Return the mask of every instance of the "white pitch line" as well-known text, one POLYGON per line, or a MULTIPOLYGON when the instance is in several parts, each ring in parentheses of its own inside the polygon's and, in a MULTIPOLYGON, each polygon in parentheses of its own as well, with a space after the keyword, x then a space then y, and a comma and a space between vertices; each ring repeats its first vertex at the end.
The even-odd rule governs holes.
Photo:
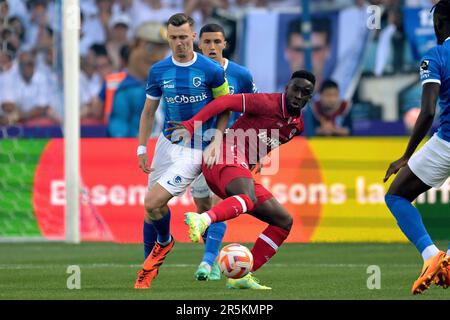
MULTIPOLYGON (((288 268, 297 267, 308 267, 331 268, 366 268, 371 264, 278 264, 276 263, 272 264, 268 264, 269 267, 283 268, 290 267, 288 268)), ((24 270, 60 268, 67 268, 70 264, 53 264, 43 265, 21 264, 12 264, 10 265, 4 264, 0 266, 0 270, 24 270)), ((106 268, 138 268, 142 266, 141 264, 112 264, 106 263, 104 264, 77 264, 81 268, 89 269, 106 268)), ((196 264, 171 264, 169 263, 164 265, 165 268, 184 268, 191 267, 193 268, 199 266, 196 264)), ((382 264, 386 267, 403 268, 417 268, 417 264, 382 264)))

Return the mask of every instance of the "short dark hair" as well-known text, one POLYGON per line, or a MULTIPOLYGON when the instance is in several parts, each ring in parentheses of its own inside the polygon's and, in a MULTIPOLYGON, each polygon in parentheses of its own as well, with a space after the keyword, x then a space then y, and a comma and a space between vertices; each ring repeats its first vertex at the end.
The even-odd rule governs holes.
POLYGON ((213 23, 209 24, 207 24, 201 28, 200 33, 200 37, 204 34, 202 33, 215 32, 219 32, 223 34, 224 38, 226 38, 224 29, 223 28, 223 27, 217 24, 213 23))
POLYGON ((95 56, 107 56, 108 54, 108 53, 107 49, 105 45, 100 43, 95 43, 91 45, 89 49, 90 50, 94 52, 95 56))
POLYGON ((179 13, 172 15, 169 19, 166 25, 172 25, 176 27, 178 27, 188 23, 191 28, 193 27, 195 23, 193 19, 189 16, 184 13, 179 13))
POLYGON ((316 79, 313 73, 310 72, 306 70, 298 70, 293 73, 291 77, 291 80, 297 78, 305 79, 309 81, 315 86, 316 79))
POLYGON ((450 36, 450 0, 441 0, 434 5, 431 11, 434 10, 433 15, 435 32, 438 42, 438 44, 442 44, 446 38, 450 36))
POLYGON ((338 84, 334 81, 330 79, 326 79, 322 84, 320 89, 320 93, 323 93, 325 90, 330 89, 335 89, 339 90, 339 88, 338 84))
POLYGON ((441 0, 433 7, 434 11, 434 15, 438 15, 438 19, 445 22, 450 22, 450 0, 441 0))
MULTIPOLYGON (((331 25, 329 18, 313 18, 311 21, 312 29, 311 33, 325 33, 326 37, 326 41, 327 45, 330 41, 331 25)), ((286 40, 286 44, 289 45, 292 35, 295 34, 303 35, 303 28, 302 30, 303 25, 301 19, 297 18, 289 22, 286 40)))

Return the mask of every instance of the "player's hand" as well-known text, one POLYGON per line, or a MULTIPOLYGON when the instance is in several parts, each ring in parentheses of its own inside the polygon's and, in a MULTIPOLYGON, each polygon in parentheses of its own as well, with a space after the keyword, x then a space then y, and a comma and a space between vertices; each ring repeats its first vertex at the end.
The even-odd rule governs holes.
POLYGON ((167 140, 168 138, 173 144, 177 144, 184 140, 185 144, 187 144, 190 140, 191 139, 191 135, 190 133, 183 124, 182 122, 171 121, 167 121, 167 123, 172 126, 164 131, 170 134, 166 135, 167 140))
POLYGON ((384 179, 383 182, 386 182, 392 174, 397 174, 400 169, 407 165, 408 159, 403 157, 391 163, 387 171, 384 179))
POLYGON ((144 172, 144 173, 149 174, 155 170, 153 168, 148 168, 148 156, 145 154, 138 156, 138 160, 140 169, 144 172))
POLYGON ((261 171, 264 165, 262 162, 259 162, 257 166, 257 168, 255 172, 255 174, 259 174, 261 171))
POLYGON ((210 170, 213 166, 219 162, 220 154, 220 150, 222 146, 222 140, 220 139, 214 139, 207 147, 204 151, 203 154, 204 162, 210 170))

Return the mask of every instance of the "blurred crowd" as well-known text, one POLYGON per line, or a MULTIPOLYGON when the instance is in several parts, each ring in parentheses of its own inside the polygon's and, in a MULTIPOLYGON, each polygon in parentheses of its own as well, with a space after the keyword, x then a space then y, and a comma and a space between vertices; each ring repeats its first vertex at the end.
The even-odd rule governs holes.
MULTIPOLYGON (((236 22, 246 10, 261 8, 290 8, 299 6, 301 0, 80 0, 81 12, 80 55, 80 108, 82 125, 99 125, 108 126, 108 136, 137 136, 138 123, 130 123, 126 126, 120 123, 115 123, 111 115, 119 111, 121 119, 137 119, 129 114, 139 115, 145 99, 145 83, 149 67, 169 54, 164 25, 168 17, 177 12, 184 12, 193 17, 196 22, 197 32, 205 23, 218 23, 224 27, 229 38, 226 56, 234 58, 238 32, 236 22)), ((63 104, 60 52, 61 44, 55 44, 61 25, 58 2, 47 0, 0 0, 0 125, 52 126, 62 124, 63 104)), ((386 57, 393 51, 393 69, 401 69, 405 66, 401 52, 405 43, 401 10, 402 6, 428 5, 438 0, 316 0, 310 2, 312 6, 346 6, 351 10, 365 10, 369 4, 381 5, 383 9, 382 28, 376 35, 378 44, 373 72, 378 77, 390 69, 386 57)), ((333 103, 317 103, 313 109, 316 135, 346 135, 351 132, 347 129, 331 130, 326 122, 338 120, 335 112, 345 115, 349 114, 349 105, 334 94, 339 89, 333 80, 319 79, 327 84, 318 89, 325 100, 335 96, 333 103), (326 109, 322 110, 321 106, 334 105, 326 109)), ((323 68, 328 50, 314 50, 313 57, 323 68), (323 56, 322 60, 317 58, 319 53, 323 56)), ((299 27, 290 28, 299 34, 296 38, 291 36, 288 45, 301 47, 302 41, 299 27)), ((164 115, 160 109, 154 134, 158 135, 164 115)), ((327 42, 326 38, 313 35, 313 45, 319 46, 318 41, 327 42)), ((289 46, 286 50, 286 57, 295 62, 296 52, 290 53, 289 46)))

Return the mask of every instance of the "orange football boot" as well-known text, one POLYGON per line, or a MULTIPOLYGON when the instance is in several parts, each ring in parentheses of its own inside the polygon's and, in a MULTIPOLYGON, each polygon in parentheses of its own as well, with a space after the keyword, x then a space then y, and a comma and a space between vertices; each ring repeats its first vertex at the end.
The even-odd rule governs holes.
POLYGON ((434 280, 435 280, 435 284, 444 288, 444 289, 448 289, 446 288, 450 287, 450 256, 447 255, 447 260, 449 261, 449 265, 445 268, 444 267, 443 271, 437 274, 434 280))
POLYGON ((150 288, 152 280, 158 275, 159 268, 163 263, 167 255, 173 247, 175 242, 172 236, 171 241, 168 245, 163 247, 157 241, 150 254, 145 261, 143 265, 143 269, 138 272, 138 277, 135 284, 134 289, 146 289, 150 288))
POLYGON ((433 257, 425 261, 422 270, 421 274, 417 280, 414 283, 411 291, 414 295, 419 294, 429 288, 435 277, 447 268, 449 264, 449 258, 445 252, 441 251, 433 257))

